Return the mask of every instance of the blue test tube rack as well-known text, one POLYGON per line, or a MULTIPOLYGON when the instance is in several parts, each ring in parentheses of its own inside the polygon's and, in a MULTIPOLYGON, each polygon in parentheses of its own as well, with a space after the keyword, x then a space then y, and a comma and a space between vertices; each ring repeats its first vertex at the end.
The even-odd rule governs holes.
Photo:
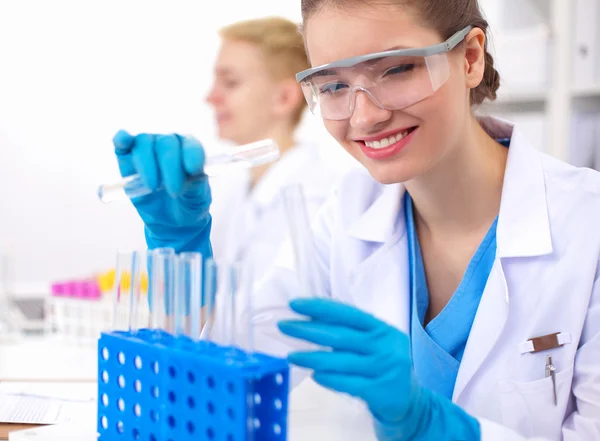
POLYGON ((287 434, 287 419, 289 380, 289 366, 286 360, 258 353, 248 354, 238 349, 201 341, 195 342, 186 337, 176 337, 164 331, 142 329, 134 332, 118 331, 103 333, 98 342, 98 414, 97 427, 100 441, 185 441, 189 440, 224 441, 285 441, 287 434))

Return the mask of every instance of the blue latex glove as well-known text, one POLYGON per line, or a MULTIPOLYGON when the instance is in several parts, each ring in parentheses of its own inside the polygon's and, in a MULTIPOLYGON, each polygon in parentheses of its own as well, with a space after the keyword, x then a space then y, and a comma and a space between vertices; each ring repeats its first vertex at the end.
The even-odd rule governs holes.
POLYGON ((114 136, 113 141, 121 175, 126 176, 139 173, 145 185, 154 190, 164 184, 165 190, 137 198, 132 201, 145 225, 145 237, 149 249, 164 247, 174 248, 177 253, 185 251, 201 252, 204 258, 212 257, 212 249, 210 243, 211 217, 208 210, 212 199, 207 177, 191 182, 187 180, 188 176, 202 175, 205 158, 204 149, 197 140, 176 135, 163 135, 141 134, 133 136, 122 130, 114 136))
POLYGON ((479 441, 481 437, 478 421, 450 401, 420 386, 413 371, 408 336, 397 329, 353 307, 322 298, 293 300, 289 305, 297 313, 308 316, 311 320, 288 320, 279 322, 279 329, 286 335, 330 348, 330 351, 298 352, 289 355, 290 362, 298 366, 314 370, 313 379, 324 387, 362 399, 368 406, 374 418, 376 431, 379 440, 386 441, 446 440, 479 441))

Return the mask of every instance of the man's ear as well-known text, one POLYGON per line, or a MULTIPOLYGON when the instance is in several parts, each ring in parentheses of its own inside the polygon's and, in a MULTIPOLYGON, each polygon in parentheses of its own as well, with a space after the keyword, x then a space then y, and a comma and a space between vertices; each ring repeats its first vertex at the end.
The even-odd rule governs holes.
POLYGON ((293 79, 286 79, 278 82, 276 93, 274 99, 274 111, 276 115, 284 117, 288 115, 291 116, 300 105, 304 97, 300 85, 293 79))

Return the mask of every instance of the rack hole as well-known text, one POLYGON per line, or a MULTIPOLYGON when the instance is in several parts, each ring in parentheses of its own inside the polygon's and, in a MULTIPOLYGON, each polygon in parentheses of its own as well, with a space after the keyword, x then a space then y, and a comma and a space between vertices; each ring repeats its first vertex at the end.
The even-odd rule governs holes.
POLYGON ((233 408, 228 408, 227 412, 228 416, 231 420, 234 420, 235 418, 235 414, 233 408))
POLYGON ((210 400, 207 404, 207 409, 210 415, 215 413, 215 409, 214 405, 210 400))
POLYGON ((118 355, 118 360, 119 364, 124 365, 125 363, 125 354, 123 352, 119 352, 118 355))
POLYGON ((278 424, 274 424, 273 426, 273 430, 276 435, 280 435, 281 433, 281 426, 278 424))
POLYGON ((171 428, 174 428, 176 424, 176 420, 175 419, 171 414, 168 418, 168 423, 171 428))
POLYGON ((136 356, 134 362, 136 369, 141 370, 143 365, 142 360, 140 356, 136 356))
POLYGON ((253 423, 255 429, 259 429, 261 425, 260 420, 258 418, 254 418, 253 423))
POLYGON ((282 401, 279 399, 275 399, 274 401, 274 405, 277 410, 281 410, 283 407, 282 401))
POLYGON ((134 414, 138 417, 142 416, 141 415, 141 408, 140 404, 135 404, 134 409, 134 414))
POLYGON ((107 361, 109 358, 109 352, 107 348, 105 347, 104 347, 101 352, 102 352, 102 356, 103 360, 107 361))
POLYGON ((259 393, 255 393, 254 396, 254 402, 256 405, 260 405, 262 401, 261 395, 259 393))
POLYGON ((228 434, 227 437, 227 441, 235 441, 234 436, 232 434, 228 434))
POLYGON ((159 388, 156 386, 152 386, 151 389, 151 394, 154 398, 158 398, 159 396, 159 388))
POLYGON ((151 363, 151 368, 154 373, 157 374, 159 373, 159 363, 156 361, 155 361, 151 363))
POLYGON ((121 374, 118 378, 118 384, 120 388, 124 388, 126 383, 125 381, 125 377, 122 375, 121 374))
POLYGON ((108 383, 109 379, 109 375, 107 371, 103 371, 102 374, 102 380, 105 384, 108 383))
POLYGON ((122 434, 124 430, 124 427, 123 422, 119 421, 116 426, 117 430, 118 433, 122 434))
POLYGON ((117 403, 120 411, 124 411, 125 407, 125 403, 123 399, 121 398, 119 398, 117 403))
POLYGON ((175 368, 172 366, 170 366, 169 369, 169 375, 171 378, 175 378, 176 377, 176 373, 177 373, 175 368))
POLYGON ((195 376, 192 371, 188 372, 188 379, 189 383, 194 384, 195 382, 195 376))
POLYGON ((171 403, 175 403, 176 399, 176 396, 174 392, 173 391, 169 391, 168 398, 171 403))
POLYGON ((140 434, 139 430, 134 428, 132 432, 133 438, 136 439, 136 440, 140 438, 140 434))
POLYGON ((275 381, 277 385, 282 385, 283 383, 283 377, 282 375, 278 373, 275 377, 275 381))
POLYGON ((193 434, 195 432, 195 428, 193 423, 190 421, 188 421, 186 426, 187 428, 188 433, 193 434))
POLYGON ((207 437, 212 440, 215 436, 214 430, 212 428, 208 428, 206 432, 207 433, 207 437))
POLYGON ((108 395, 106 394, 102 394, 102 402, 105 407, 108 406, 109 402, 108 395))
POLYGON ((101 419, 101 424, 104 429, 107 429, 108 427, 108 422, 107 417, 103 416, 101 419))
POLYGON ((149 439, 149 441, 157 441, 157 440, 154 434, 150 434, 149 439))
POLYGON ((134 384, 135 391, 139 393, 140 393, 142 389, 142 385, 140 380, 136 380, 134 384))
POLYGON ((207 379, 207 384, 210 389, 213 389, 215 386, 215 381, 213 377, 209 376, 207 379))
POLYGON ((227 385, 227 389, 230 394, 234 394, 235 392, 235 387, 234 383, 230 382, 228 382, 227 385))
POLYGON ((159 416, 157 412, 153 410, 150 413, 151 420, 155 422, 157 422, 159 420, 159 416))
POLYGON ((190 396, 187 401, 188 405, 188 406, 190 409, 194 409, 195 407, 195 402, 194 398, 190 396))

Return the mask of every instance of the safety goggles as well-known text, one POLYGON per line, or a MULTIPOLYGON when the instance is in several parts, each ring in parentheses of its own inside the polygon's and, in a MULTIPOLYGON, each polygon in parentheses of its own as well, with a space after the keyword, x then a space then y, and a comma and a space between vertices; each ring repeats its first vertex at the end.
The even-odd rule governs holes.
POLYGON ((328 120, 342 120, 350 118, 354 110, 355 96, 358 91, 364 92, 378 107, 389 110, 399 110, 410 106, 430 96, 448 80, 450 71, 447 54, 462 42, 473 27, 469 26, 451 36, 446 42, 422 48, 392 50, 347 58, 300 72, 295 76, 301 86, 311 112, 316 115, 328 120))

